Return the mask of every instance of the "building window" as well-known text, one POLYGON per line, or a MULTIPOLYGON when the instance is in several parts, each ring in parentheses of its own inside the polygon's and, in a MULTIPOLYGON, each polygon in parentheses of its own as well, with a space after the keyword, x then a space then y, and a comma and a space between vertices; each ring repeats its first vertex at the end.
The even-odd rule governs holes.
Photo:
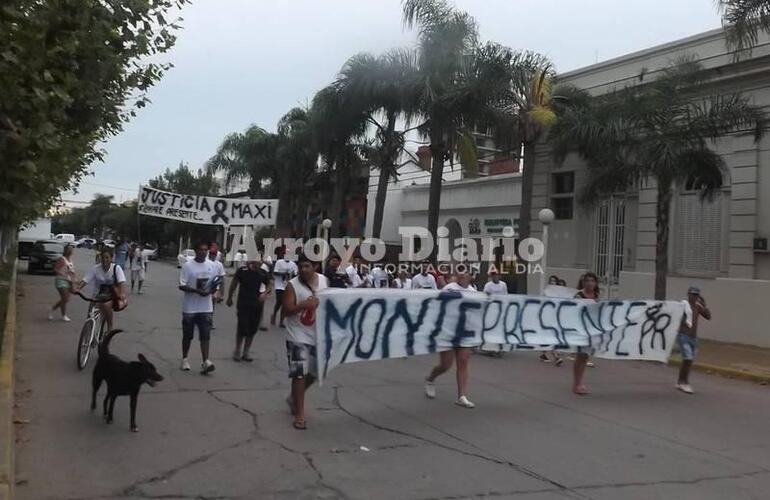
POLYGON ((574 206, 574 193, 575 189, 574 172, 561 172, 552 174, 551 207, 557 220, 569 220, 573 218, 574 206))
POLYGON ((722 213, 722 205, 723 199, 720 192, 711 200, 702 200, 698 194, 693 192, 687 192, 680 194, 677 204, 676 240, 677 244, 676 267, 678 272, 686 273, 690 272, 711 274, 720 272, 722 260, 722 241, 727 236, 723 234, 722 213))

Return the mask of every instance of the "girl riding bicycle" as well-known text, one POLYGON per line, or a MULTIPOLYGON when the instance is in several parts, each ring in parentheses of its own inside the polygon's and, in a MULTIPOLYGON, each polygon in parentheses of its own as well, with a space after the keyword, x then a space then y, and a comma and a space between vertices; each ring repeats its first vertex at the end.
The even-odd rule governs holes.
POLYGON ((126 307, 127 303, 125 285, 126 279, 122 268, 112 262, 112 251, 105 247, 100 254, 100 263, 95 266, 88 271, 76 288, 78 292, 88 285, 93 292, 93 299, 110 298, 104 301, 99 300, 95 305, 100 311, 109 331, 113 329, 113 310, 119 311, 126 307))

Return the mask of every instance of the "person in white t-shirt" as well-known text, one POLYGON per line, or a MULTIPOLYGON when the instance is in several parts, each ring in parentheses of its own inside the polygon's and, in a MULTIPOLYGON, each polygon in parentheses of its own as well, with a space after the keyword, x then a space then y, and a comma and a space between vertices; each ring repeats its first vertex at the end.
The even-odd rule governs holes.
POLYGON ((389 286, 390 277, 387 271, 384 270, 381 264, 375 264, 370 274, 373 287, 376 288, 388 288, 389 286))
POLYGON ((408 277, 406 271, 402 270, 398 273, 398 277, 394 280, 393 284, 393 288, 406 289, 412 289, 412 279, 408 277))
POLYGON ((218 293, 222 278, 217 262, 207 259, 208 247, 207 243, 200 243, 196 248, 196 259, 187 262, 183 265, 180 273, 179 288, 184 294, 182 306, 182 358, 181 369, 188 372, 191 368, 188 357, 189 351, 194 335, 194 328, 198 327, 202 363, 201 368, 201 374, 208 374, 214 371, 215 367, 209 358, 209 346, 213 312, 213 296, 218 293))
POLYGON ((248 257, 245 250, 240 249, 236 254, 233 259, 234 265, 236 269, 246 268, 248 261, 248 257))
MULTIPOLYGON (((276 322, 276 317, 282 306, 284 293, 288 282, 298 274, 298 270, 297 265, 286 257, 284 249, 281 257, 277 260, 273 268, 274 285, 276 300, 271 320, 271 325, 275 326, 276 322)), ((281 310, 280 327, 284 329, 284 314, 281 310)))
POLYGON ((345 272, 348 278, 348 288, 360 288, 366 286, 363 278, 359 272, 361 268, 362 263, 360 257, 354 257, 352 262, 346 267, 345 272))
POLYGON ((483 291, 491 296, 495 295, 499 295, 508 294, 508 288, 506 283, 501 281, 499 274, 496 270, 490 270, 489 275, 489 281, 485 285, 483 291))
MULTIPOLYGON (((436 397, 435 379, 450 369, 455 361, 457 365, 456 371, 457 393, 458 398, 455 404, 465 408, 474 408, 475 404, 470 401, 466 395, 466 388, 469 375, 469 361, 473 348, 457 346, 450 350, 440 352, 439 364, 434 367, 426 379, 425 384, 425 393, 428 398, 433 399, 436 397)), ((454 281, 447 284, 441 291, 457 291, 463 293, 477 293, 470 283, 470 275, 466 272, 458 272, 454 281)))
POLYGON ((113 330, 113 310, 121 310, 126 307, 126 293, 125 286, 126 278, 122 268, 112 262, 112 251, 105 247, 100 254, 100 263, 89 270, 78 285, 76 292, 88 286, 91 292, 91 298, 99 300, 110 296, 110 300, 94 303, 99 309, 109 331, 113 330))
POLYGON ((430 267, 430 262, 426 261, 422 263, 422 267, 421 272, 417 274, 413 277, 411 281, 413 289, 430 289, 437 290, 438 288, 436 278, 431 274, 428 271, 430 267))
MULTIPOLYGON (((213 242, 209 244, 207 258, 215 264, 216 268, 216 275, 221 277, 221 283, 216 292, 212 296, 214 308, 220 303, 224 302, 225 279, 226 273, 222 259, 222 254, 218 249, 218 245, 213 242)), ((212 330, 216 329, 213 319, 213 311, 212 314, 212 319, 211 328, 212 330)))
POLYGON ((132 294, 138 281, 138 289, 137 294, 142 295, 142 287, 146 276, 147 256, 143 255, 142 247, 135 244, 132 247, 129 253, 129 266, 131 273, 131 290, 132 294))
POLYGON ((291 382, 291 393, 287 401, 292 411, 294 428, 302 430, 306 429, 304 401, 306 390, 313 384, 317 377, 316 364, 316 310, 318 306, 317 293, 329 287, 325 276, 316 272, 313 262, 301 255, 298 276, 290 280, 283 295, 283 309, 286 319, 286 339, 287 357, 291 382))

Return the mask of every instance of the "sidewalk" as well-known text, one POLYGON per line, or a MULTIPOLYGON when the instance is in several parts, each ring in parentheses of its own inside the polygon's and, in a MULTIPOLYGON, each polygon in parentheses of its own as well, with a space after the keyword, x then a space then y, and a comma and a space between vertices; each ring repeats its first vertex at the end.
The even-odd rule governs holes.
MULTIPOLYGON (((713 373, 732 378, 741 378, 762 383, 770 383, 770 349, 740 344, 725 343, 704 339, 699 339, 699 349, 693 366, 696 370, 709 373, 713 373)), ((681 364, 681 359, 677 353, 671 357, 670 364, 677 365, 681 364)))

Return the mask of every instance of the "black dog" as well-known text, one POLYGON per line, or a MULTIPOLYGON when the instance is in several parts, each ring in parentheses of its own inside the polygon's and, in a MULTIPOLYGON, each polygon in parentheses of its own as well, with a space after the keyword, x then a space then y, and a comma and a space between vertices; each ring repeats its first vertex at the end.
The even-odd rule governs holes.
POLYGON ((92 412, 96 407, 96 396, 103 380, 107 381, 107 393, 104 400, 103 407, 104 417, 107 424, 112 423, 114 406, 117 396, 130 395, 130 426, 132 432, 137 432, 136 419, 136 409, 138 396, 141 385, 146 383, 153 387, 156 382, 162 381, 163 377, 157 372, 155 366, 147 360, 143 354, 138 354, 139 361, 127 362, 109 353, 109 344, 113 336, 123 331, 121 330, 113 330, 108 333, 99 347, 99 356, 92 376, 93 390, 91 404, 92 412))

